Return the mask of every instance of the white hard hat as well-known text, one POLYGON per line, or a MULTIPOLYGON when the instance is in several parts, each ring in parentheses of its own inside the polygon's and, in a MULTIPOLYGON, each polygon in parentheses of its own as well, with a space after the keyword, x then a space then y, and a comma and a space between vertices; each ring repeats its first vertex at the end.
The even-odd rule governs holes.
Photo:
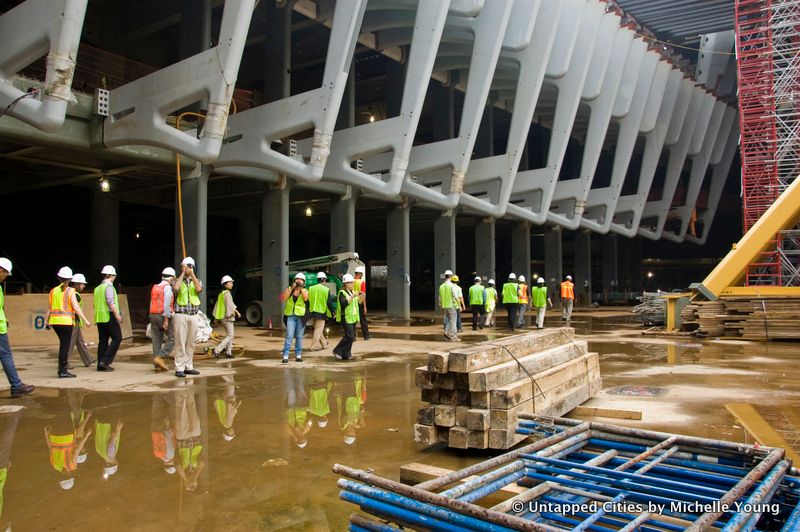
POLYGON ((543 284, 545 283, 545 279, 542 277, 540 277, 537 279, 537 283, 543 284))
POLYGON ((525 280, 525 279, 524 275, 520 275, 518 278, 519 281, 524 282, 525 280))
POLYGON ((78 455, 78 457, 76 459, 76 463, 79 464, 85 463, 88 457, 88 453, 85 452, 85 453, 78 455))
POLYGON ((306 447, 308 442, 307 439, 304 439, 303 441, 296 443, 297 447, 302 449, 302 448, 306 447))
POLYGON ((516 276, 513 272, 509 274, 508 279, 516 279, 516 276))
POLYGON ((0 257, 0 268, 2 268, 7 271, 10 276, 11 274, 12 268, 12 264, 10 260, 4 257, 0 257))
POLYGON ((167 267, 162 270, 162 276, 176 276, 176 272, 174 268, 170 267, 167 267))
POLYGON ((477 276, 476 276, 474 280, 475 281, 481 281, 481 277, 477 276))
POLYGON ((342 282, 345 283, 354 282, 354 278, 352 275, 348 274, 344 274, 342 278, 342 282))
POLYGON ((229 442, 233 440, 235 438, 235 434, 233 434, 223 433, 223 437, 225 441, 229 442))
POLYGON ((222 277, 221 281, 221 285, 223 285, 227 283, 228 282, 233 282, 233 278, 228 275, 226 275, 222 277))
POLYGON ((358 266, 355 268, 355 272, 364 274, 365 272, 365 267, 363 266, 358 266))
POLYGON ((493 285, 495 284, 495 280, 493 279, 489 279, 488 282, 488 284, 493 285))
POLYGON ((114 475, 117 471, 118 469, 118 465, 114 464, 116 465, 104 467, 103 471, 105 476, 110 476, 114 475))
POLYGON ((74 283, 81 283, 86 284, 86 280, 84 275, 79 273, 75 273, 77 274, 74 274, 71 280, 74 283))
POLYGON ((65 266, 61 268, 60 268, 57 274, 57 276, 61 279, 72 279, 73 275, 71 268, 65 266))
POLYGON ((117 275, 117 273, 114 266, 110 265, 107 265, 102 268, 101 273, 101 274, 106 275, 117 275))
POLYGON ((297 279, 307 280, 306 279, 306 277, 304 273, 302 272, 298 273, 294 276, 295 281, 297 279))
POLYGON ((348 445, 352 445, 356 441, 356 437, 354 436, 350 436, 345 435, 343 438, 344 443, 348 445))
POLYGON ((165 466, 164 469, 165 472, 170 475, 176 473, 176 468, 173 466, 165 466))
POLYGON ((69 490, 74 486, 75 480, 73 476, 72 478, 66 479, 59 481, 59 483, 60 487, 64 490, 69 490))
POLYGON ((182 262, 181 261, 181 265, 190 265, 195 266, 195 262, 193 258, 189 256, 189 257, 184 258, 182 262))
POLYGON ((324 428, 327 426, 328 422, 327 418, 323 418, 316 421, 319 428, 324 428))
POLYGON ((452 276, 453 274, 453 272, 451 270, 447 269, 444 273, 445 276, 452 276))
POLYGON ((566 277, 567 280, 572 280, 572 276, 568 275, 566 277))
POLYGON ((327 279, 327 275, 323 272, 318 272, 317 274, 317 278, 320 279, 327 279))

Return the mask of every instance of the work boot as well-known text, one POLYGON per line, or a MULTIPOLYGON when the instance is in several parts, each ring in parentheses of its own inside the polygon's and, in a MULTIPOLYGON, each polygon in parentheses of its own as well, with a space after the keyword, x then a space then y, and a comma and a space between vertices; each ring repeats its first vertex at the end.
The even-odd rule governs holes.
POLYGON ((167 370, 169 369, 164 360, 161 356, 157 356, 153 358, 153 363, 156 368, 162 370, 167 370))
POLYGON ((62 372, 58 374, 58 378, 74 378, 77 376, 76 375, 65 370, 65 371, 62 372))
POLYGON ((114 371, 114 369, 110 365, 105 363, 102 363, 98 365, 97 370, 103 372, 103 371, 108 372, 114 371))
POLYGON ((197 370, 193 369, 187 369, 183 372, 187 375, 198 375, 201 373, 197 370))
POLYGON ((24 396, 30 394, 35 390, 35 385, 23 384, 18 388, 11 390, 11 398, 16 398, 24 396))
POLYGON ((185 378, 186 376, 184 372, 185 371, 176 371, 175 374, 176 377, 181 378, 185 378))

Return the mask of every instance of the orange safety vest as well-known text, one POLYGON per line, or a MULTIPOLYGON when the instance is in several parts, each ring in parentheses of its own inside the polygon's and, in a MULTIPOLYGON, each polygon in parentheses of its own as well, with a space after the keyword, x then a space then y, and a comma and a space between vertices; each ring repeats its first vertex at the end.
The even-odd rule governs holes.
POLYGON ((57 471, 63 473, 74 472, 77 468, 76 458, 74 454, 76 443, 74 433, 65 435, 49 435, 50 449, 50 465, 57 471))
POLYGON ((74 288, 66 287, 63 291, 60 284, 51 290, 49 296, 49 302, 50 314, 48 322, 49 325, 65 325, 69 326, 74 325, 75 315, 71 297, 74 292, 74 288))
POLYGON ((524 283, 519 285, 519 304, 528 304, 528 286, 524 283))
POLYGON ((570 281, 565 281, 560 284, 561 290, 561 299, 570 299, 575 300, 574 293, 574 284, 570 281))
MULTIPOLYGON (((153 286, 151 290, 150 305, 149 314, 162 314, 164 310, 164 287, 169 285, 163 282, 153 286)), ((175 298, 172 298, 170 310, 174 310, 174 304, 175 298)))

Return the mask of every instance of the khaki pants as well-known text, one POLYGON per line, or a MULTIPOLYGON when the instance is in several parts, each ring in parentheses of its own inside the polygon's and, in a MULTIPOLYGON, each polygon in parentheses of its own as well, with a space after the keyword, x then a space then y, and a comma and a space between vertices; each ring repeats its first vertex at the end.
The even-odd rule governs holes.
POLYGON ((222 322, 226 332, 226 335, 216 348, 215 347, 214 352, 218 355, 224 351, 226 351, 228 356, 232 356, 232 351, 234 336, 234 321, 226 320, 222 322))
POLYGON ((311 349, 313 351, 324 349, 328 347, 328 340, 325 338, 324 333, 326 322, 324 319, 314 318, 313 323, 313 333, 311 349))
POLYGON ((175 365, 176 371, 193 370, 193 358, 196 334, 197 332, 197 322, 194 316, 180 313, 176 313, 173 317, 175 346, 175 365))
POLYGON ((562 318, 570 321, 573 309, 574 301, 573 299, 562 299, 562 318))
POLYGON ((537 315, 536 314, 537 326, 539 328, 543 328, 546 309, 546 307, 536 307, 536 311, 537 315))
POLYGON ((82 360, 83 364, 87 367, 93 364, 95 360, 91 355, 85 344, 81 329, 80 327, 76 326, 73 329, 70 344, 69 352, 71 353, 73 349, 77 348, 79 354, 82 360))

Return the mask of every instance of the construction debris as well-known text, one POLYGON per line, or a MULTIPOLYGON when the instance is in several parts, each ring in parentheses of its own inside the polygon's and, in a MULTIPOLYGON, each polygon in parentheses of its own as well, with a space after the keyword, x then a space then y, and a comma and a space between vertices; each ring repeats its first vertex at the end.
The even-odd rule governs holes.
POLYGON ((800 339, 800 314, 796 311, 800 305, 800 298, 771 298, 767 299, 737 298, 722 298, 716 301, 694 301, 683 309, 681 315, 683 330, 693 331, 697 336, 734 337, 752 340, 793 340, 800 339))
POLYGON ((508 449, 524 438, 515 431, 520 414, 563 415, 599 392, 602 384, 597 353, 588 353, 586 341, 575 341, 572 327, 538 331, 458 348, 448 352, 436 351, 429 354, 427 366, 416 368, 415 379, 425 405, 419 409, 414 430, 415 442, 427 445, 446 441, 451 448, 508 449))
POLYGON ((336 463, 332 470, 339 475, 340 498, 359 506, 361 510, 376 517, 351 514, 350 530, 396 530, 400 527, 418 530, 708 530, 798 530, 800 523, 800 479, 782 449, 559 418, 549 418, 523 414, 519 433, 541 435, 541 440, 455 472, 417 465, 404 473, 404 478, 424 481, 411 486, 336 463))
POLYGON ((666 320, 666 301, 661 297, 661 293, 645 292, 638 299, 642 302, 635 306, 632 312, 637 315, 644 325, 663 325, 666 320))

